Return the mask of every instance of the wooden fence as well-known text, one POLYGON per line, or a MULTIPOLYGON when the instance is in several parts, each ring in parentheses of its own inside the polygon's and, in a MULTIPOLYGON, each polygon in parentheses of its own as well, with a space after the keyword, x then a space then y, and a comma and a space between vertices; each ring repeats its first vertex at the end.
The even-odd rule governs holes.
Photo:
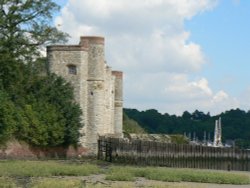
POLYGON ((234 148, 219 148, 196 145, 181 145, 157 142, 151 141, 147 141, 135 140, 130 142, 123 139, 113 138, 100 138, 98 141, 98 159, 113 162, 129 164, 145 165, 164 166, 168 167, 191 168, 208 169, 229 170, 246 171, 250 171, 250 150, 242 150, 234 148))

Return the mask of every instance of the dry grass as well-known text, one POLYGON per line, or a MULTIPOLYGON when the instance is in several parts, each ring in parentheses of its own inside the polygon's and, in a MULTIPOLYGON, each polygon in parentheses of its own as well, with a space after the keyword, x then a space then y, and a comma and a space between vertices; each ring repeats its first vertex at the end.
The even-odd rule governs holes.
POLYGON ((33 188, 78 188, 83 187, 81 180, 77 179, 66 179, 48 178, 43 178, 45 179, 40 179, 33 182, 30 187, 33 188))
POLYGON ((120 187, 122 188, 143 186, 158 187, 164 187, 185 188, 189 187, 181 183, 165 183, 168 182, 187 182, 210 183, 221 184, 246 185, 250 185, 250 176, 242 172, 231 172, 206 170, 184 169, 180 169, 157 167, 145 167, 123 166, 115 166, 93 162, 86 163, 67 161, 0 161, 0 188, 14 188, 18 187, 41 188, 54 187, 52 188, 87 187, 91 188, 94 187, 120 187), (90 177, 85 177, 90 175, 90 177))
POLYGON ((0 188, 17 188, 16 183, 15 185, 14 180, 8 177, 0 177, 0 188))
POLYGON ((250 184, 250 177, 244 174, 218 171, 199 170, 189 169, 176 169, 172 168, 152 167, 145 167, 140 168, 136 167, 122 167, 116 166, 111 168, 107 174, 106 180, 119 181, 134 181, 136 177, 143 177, 150 180, 154 180, 170 182, 182 182, 180 181, 189 182, 209 183, 224 184, 230 184, 239 185, 250 184))
POLYGON ((97 165, 91 164, 69 164, 61 163, 57 161, 0 161, 0 176, 13 177, 19 176, 20 177, 40 177, 61 176, 85 176, 93 174, 97 174, 101 172, 101 170, 97 165))

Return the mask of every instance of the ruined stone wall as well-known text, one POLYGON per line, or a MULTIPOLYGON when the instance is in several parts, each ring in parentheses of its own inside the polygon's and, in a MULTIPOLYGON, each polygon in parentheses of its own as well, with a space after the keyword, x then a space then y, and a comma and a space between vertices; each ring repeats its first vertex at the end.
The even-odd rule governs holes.
POLYGON ((104 48, 104 38, 100 37, 81 37, 81 43, 84 47, 88 48, 88 76, 87 81, 88 89, 87 104, 88 102, 87 108, 87 112, 88 116, 87 117, 86 134, 86 138, 90 145, 86 147, 97 148, 98 135, 102 133, 104 124, 103 125, 104 119, 104 101, 105 103, 104 94, 104 79, 105 71, 104 48))
POLYGON ((92 149, 95 153, 97 146, 98 135, 114 134, 122 136, 122 72, 115 71, 112 72, 111 68, 106 65, 104 51, 104 37, 81 37, 79 45, 48 46, 47 50, 47 54, 51 72, 63 77, 73 85, 74 89, 75 100, 79 103, 83 113, 82 116, 82 122, 85 126, 80 130, 81 136, 79 141, 82 146, 92 149))
MULTIPOLYGON (((74 92, 75 100, 79 103, 82 110, 82 117, 81 117, 83 125, 87 125, 87 107, 86 109, 87 103, 87 90, 88 62, 88 55, 87 48, 80 46, 49 46, 47 49, 47 56, 49 64, 50 71, 64 78, 71 83, 74 88, 74 92), (76 66, 76 74, 69 74, 69 66, 76 66)), ((79 131, 81 135, 79 142, 82 143, 86 143, 86 126, 85 126, 79 131)), ((82 145, 85 146, 85 144, 82 145)))
POLYGON ((122 132, 123 114, 123 73, 119 71, 112 71, 113 76, 114 74, 115 80, 115 85, 114 83, 115 89, 114 107, 114 131, 115 135, 122 137, 123 132, 122 132))
POLYGON ((103 134, 114 134, 114 79, 115 79, 113 75, 112 76, 112 72, 111 68, 106 65, 105 83, 105 115, 104 119, 105 119, 104 123, 104 127, 103 134))

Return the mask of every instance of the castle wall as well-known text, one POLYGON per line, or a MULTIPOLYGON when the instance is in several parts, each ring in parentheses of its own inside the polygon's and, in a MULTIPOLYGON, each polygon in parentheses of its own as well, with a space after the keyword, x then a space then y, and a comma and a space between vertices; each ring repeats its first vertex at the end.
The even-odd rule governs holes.
MULTIPOLYGON (((87 90, 88 83, 87 85, 88 63, 88 54, 87 49, 80 46, 51 46, 47 48, 47 56, 49 64, 50 71, 62 77, 72 84, 74 91, 75 100, 79 103, 82 111, 82 123, 87 126, 87 108, 86 110, 87 102, 87 90), (76 66, 76 74, 69 74, 69 67, 67 67, 72 65, 76 66)), ((79 131, 81 135, 79 142, 82 143, 86 143, 86 126, 82 126, 84 127, 79 131)))
POLYGON ((52 72, 63 77, 73 85, 74 89, 75 100, 79 103, 83 113, 82 118, 83 127, 80 131, 81 136, 78 142, 83 146, 89 148, 96 153, 98 136, 108 134, 114 134, 122 136, 122 72, 114 71, 112 72, 111 68, 106 65, 104 53, 104 37, 81 37, 79 45, 74 45, 52 46, 47 47, 47 54, 51 73, 52 72))
POLYGON ((106 134, 114 134, 114 75, 113 77, 111 68, 106 65, 105 82, 105 115, 104 128, 103 133, 106 134))
POLYGON ((90 147, 94 150, 97 146, 98 135, 103 134, 104 124, 104 103, 105 105, 104 94, 105 89, 104 86, 105 69, 104 54, 104 38, 100 37, 81 37, 81 42, 80 42, 83 46, 88 48, 88 77, 87 82, 88 86, 88 90, 87 103, 88 101, 87 110, 87 115, 86 138, 90 147))
POLYGON ((123 133, 122 131, 123 117, 123 73, 119 71, 112 71, 112 73, 115 77, 115 90, 114 107, 114 131, 115 135, 122 137, 123 133))

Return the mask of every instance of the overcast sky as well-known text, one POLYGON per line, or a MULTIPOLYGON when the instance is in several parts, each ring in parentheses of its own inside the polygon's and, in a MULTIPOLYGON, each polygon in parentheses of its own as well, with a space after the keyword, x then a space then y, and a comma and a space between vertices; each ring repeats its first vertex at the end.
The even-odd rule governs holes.
POLYGON ((55 26, 71 35, 69 43, 77 45, 80 36, 87 35, 105 36, 105 50, 107 63, 115 70, 122 70, 124 74, 124 107, 142 110, 153 108, 165 113, 181 115, 186 110, 192 112, 196 109, 214 114, 234 108, 240 108, 246 110, 250 109, 250 63, 250 1, 230 0, 103 0, 57 0, 62 7, 61 12, 54 18, 55 26))

